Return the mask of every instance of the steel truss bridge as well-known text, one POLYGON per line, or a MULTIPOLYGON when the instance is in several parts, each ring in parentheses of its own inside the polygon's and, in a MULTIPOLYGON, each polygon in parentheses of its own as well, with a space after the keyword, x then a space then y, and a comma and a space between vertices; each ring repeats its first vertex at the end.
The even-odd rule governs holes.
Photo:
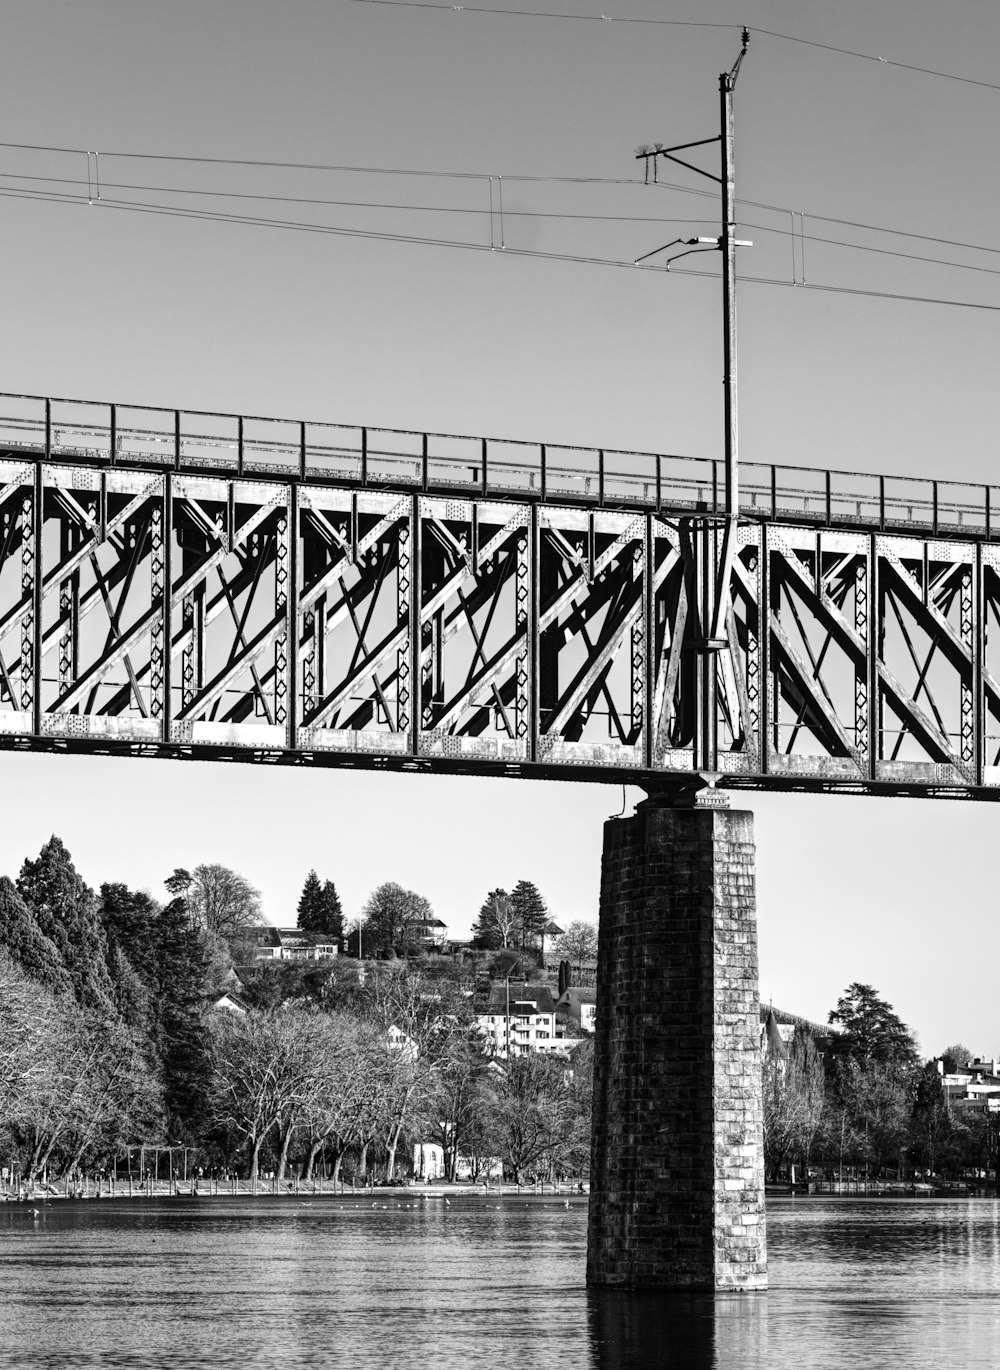
POLYGON ((709 772, 730 786, 1000 799, 1000 488, 743 463, 731 577, 711 636, 713 580, 725 527, 716 461, 16 396, 0 396, 0 748, 596 780, 665 788, 709 772))

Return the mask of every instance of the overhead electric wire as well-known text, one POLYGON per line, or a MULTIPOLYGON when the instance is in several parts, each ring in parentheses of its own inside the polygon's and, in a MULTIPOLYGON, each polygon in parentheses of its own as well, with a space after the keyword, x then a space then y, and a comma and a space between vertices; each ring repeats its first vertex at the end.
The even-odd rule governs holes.
POLYGON ((914 73, 992 90, 1000 90, 1000 84, 861 51, 756 26, 729 21, 692 20, 579 12, 563 13, 535 10, 523 10, 497 6, 452 4, 436 0, 345 0, 348 4, 377 5, 400 9, 439 11, 573 22, 596 22, 625 25, 714 29, 727 29, 740 33, 745 26, 751 34, 797 44, 914 73))
MULTIPOLYGON (((180 186, 162 186, 137 183, 112 182, 102 179, 101 190, 129 190, 151 193, 307 205, 408 211, 412 212, 488 216, 499 212, 488 207, 405 204, 383 201, 362 201, 313 197, 286 196, 273 194, 187 188, 180 186)), ((612 222, 657 223, 682 223, 695 224, 709 222, 707 218, 624 215, 610 215, 553 211, 513 210, 504 208, 503 218, 542 218, 612 222)), ((88 186, 88 182, 66 177, 49 177, 10 172, 0 172, 0 180, 83 187, 88 186)), ((67 196, 72 198, 72 192, 66 191, 67 196)))
MULTIPOLYGON (((153 204, 143 201, 108 199, 107 190, 130 190, 146 194, 210 197, 219 200, 250 200, 260 203, 325 205, 336 207, 489 216, 491 224, 497 212, 494 208, 405 204, 382 201, 364 201, 115 182, 104 180, 97 201, 102 207, 174 217, 473 250, 505 251, 510 255, 636 269, 661 270, 659 266, 637 267, 635 262, 589 255, 517 248, 427 235, 348 227, 233 213, 220 207, 203 210, 186 206, 153 204)), ((570 177, 450 171, 193 156, 157 153, 103 152, 104 158, 273 169, 485 181, 501 179, 541 184, 642 185, 636 178, 570 177)), ((803 227, 788 229, 740 220, 741 225, 758 231, 926 264, 999 275, 997 269, 805 233, 803 227)), ((740 276, 742 281, 893 299, 993 310, 995 306, 935 297, 766 277, 740 276)), ((643 223, 706 223, 707 218, 613 215, 552 211, 505 210, 504 217, 643 223)), ((81 187, 81 193, 33 191, 17 187, 0 188, 0 195, 15 198, 82 204, 84 180, 1 172, 2 179, 81 187)), ((996 253, 999 249, 796 210, 802 224, 805 219, 976 251, 996 253)), ((87 201, 93 203, 90 161, 93 155, 85 150, 47 145, 0 142, 0 148, 88 157, 87 201)), ((661 180, 653 184, 661 189, 715 199, 715 192, 661 180)), ((784 215, 793 213, 788 208, 741 198, 738 205, 784 215)), ((675 268, 674 275, 712 275, 703 271, 675 268)))
MULTIPOLYGON (((524 248, 414 235, 240 215, 102 198, 93 205, 97 208, 188 219, 338 236, 432 246, 471 251, 494 252, 509 256, 633 270, 661 272, 661 267, 637 265, 634 261, 524 248)), ((740 282, 952 307, 1000 313, 1000 306, 979 302, 807 282, 798 282, 777 278, 740 275, 740 282)), ((14 198, 81 206, 83 202, 79 196, 40 191, 23 191, 0 188, 0 198, 14 198)), ((716 273, 675 267, 669 274, 717 279, 716 273)))
POLYGON ((515 9, 492 6, 473 5, 469 6, 442 2, 438 0, 348 0, 348 3, 385 6, 403 9, 449 11, 522 18, 534 18, 583 22, 614 22, 627 24, 712 29, 735 29, 739 31, 744 26, 728 21, 687 20, 614 16, 603 13, 587 14, 515 9))
MULTIPOLYGON (((487 207, 446 206, 378 201, 361 201, 316 197, 283 196, 274 194, 200 189, 103 180, 102 191, 125 190, 154 194, 206 197, 221 200, 250 200, 255 202, 370 209, 421 213, 491 216, 497 212, 487 207)), ((841 240, 741 219, 740 226, 757 231, 832 246, 933 265, 988 274, 1000 274, 1000 269, 841 240)), ((705 218, 621 215, 506 209, 503 217, 596 222, 698 224, 708 222, 705 218)), ((0 179, 10 181, 30 181, 37 184, 89 187, 89 183, 71 178, 48 177, 0 171, 0 179)), ((898 234, 903 231, 881 229, 823 216, 803 213, 805 218, 898 234)), ((741 203, 784 214, 792 212, 781 207, 748 201, 741 203)), ((952 243, 969 249, 996 252, 1000 249, 978 248, 973 244, 952 243)), ((948 240, 929 239, 944 243, 948 240)), ((65 192, 70 199, 73 192, 65 192)))
MULTIPOLYGON (((741 218, 738 222, 740 227, 814 243, 822 244, 949 268, 1000 275, 1000 268, 959 262, 860 243, 852 243, 837 239, 801 232, 797 229, 789 229, 758 224, 741 218)), ((805 214, 805 218, 816 217, 805 214)))
POLYGON ((751 32, 783 41, 794 43, 861 60, 869 61, 903 70, 992 90, 1000 90, 1000 84, 936 69, 928 68, 875 54, 866 53, 776 31, 753 27, 751 32))
MULTIPOLYGON (((1000 247, 986 245, 894 228, 803 210, 737 197, 735 201, 737 206, 759 209, 787 216, 793 213, 802 215, 805 219, 868 231, 987 253, 1000 255, 1000 247)), ((662 189, 695 195, 718 201, 718 192, 661 180, 651 183, 654 189, 662 189)), ((645 186, 645 182, 634 182, 645 186)))
MULTIPOLYGON (((102 157, 277 169, 376 175, 489 181, 498 177, 500 173, 312 163, 296 163, 288 161, 195 156, 159 153, 104 151, 102 157)), ((220 192, 102 181, 102 186, 126 189, 147 190, 151 193, 170 193, 264 200, 269 202, 308 203, 380 208, 383 203, 238 192, 220 192)), ((1000 248, 810 212, 795 210, 807 219, 991 254, 1000 253, 1000 248)), ((511 173, 501 175, 508 182, 642 186, 646 184, 634 178, 580 177, 511 173)), ((32 151, 88 156, 85 149, 0 141, 0 148, 19 151, 32 151)), ((596 216, 504 210, 505 216, 576 218, 602 218, 611 221, 644 221, 642 216, 596 216)), ((651 184, 656 188, 716 200, 717 191, 662 180, 651 184)), ((792 213, 789 207, 738 197, 737 205, 785 215, 792 213)), ((12 179, 84 184, 71 178, 46 178, 12 172, 4 174, 12 179)), ((706 219, 676 219, 650 216, 650 222, 706 222, 706 219)), ((748 225, 764 231, 789 232, 760 225, 748 225)), ((445 207, 434 207, 439 212, 463 212, 445 207)), ((425 206, 415 205, 406 207, 421 211, 425 206)), ((816 237, 815 241, 837 242, 816 237)), ((473 209, 473 213, 489 213, 473 209)))
MULTIPOLYGON (((269 203, 322 205, 448 214, 491 215, 490 208, 404 204, 382 201, 360 201, 321 197, 287 196, 270 193, 212 190, 104 180, 103 189, 135 190, 145 193, 247 200, 269 203)), ((781 236, 798 236, 801 240, 986 274, 996 274, 992 268, 857 243, 741 220, 748 228, 781 236)), ((708 219, 671 216, 606 215, 555 211, 507 210, 503 217, 605 222, 702 223, 708 219)), ((993 254, 1000 252, 997 248, 803 211, 795 211, 810 220, 993 254)), ((351 167, 369 174, 491 180, 487 172, 441 172, 418 169, 351 167)), ((9 172, 0 174, 4 179, 63 185, 84 185, 83 180, 9 172)), ((715 199, 714 192, 670 182, 656 182, 658 188, 715 199)), ((104 153, 105 157, 150 158, 177 161, 197 160, 174 154, 104 153)), ((792 213, 787 207, 740 198, 739 205, 785 215, 792 213)), ((79 149, 68 149, 39 145, 0 143, 0 147, 37 151, 81 153, 79 149)), ((309 164, 255 162, 251 165, 313 170, 346 170, 309 164)), ((508 176, 507 181, 561 181, 567 178, 508 176)), ((211 164, 245 165, 241 159, 212 158, 211 164)), ((641 183, 630 179, 612 183, 634 185, 641 183)), ((600 178, 586 178, 590 182, 609 183, 600 178)))
MULTIPOLYGON (((495 172, 379 167, 368 165, 295 162, 286 160, 241 158, 101 149, 99 155, 104 158, 261 168, 282 170, 404 176, 447 179, 476 180, 502 179, 513 181, 579 184, 639 185, 635 177, 606 177, 509 174, 495 172)), ((85 157, 93 155, 93 151, 82 148, 0 141, 0 149, 43 152, 85 157)))
MULTIPOLYGON (((1000 247, 968 243, 961 240, 957 240, 905 230, 891 228, 804 211, 793 211, 803 214, 806 219, 895 236, 911 238, 915 240, 935 243, 939 245, 955 247, 992 254, 1000 254, 1000 247)), ((790 209, 744 200, 737 200, 737 203, 768 210, 785 215, 792 213, 790 209)))

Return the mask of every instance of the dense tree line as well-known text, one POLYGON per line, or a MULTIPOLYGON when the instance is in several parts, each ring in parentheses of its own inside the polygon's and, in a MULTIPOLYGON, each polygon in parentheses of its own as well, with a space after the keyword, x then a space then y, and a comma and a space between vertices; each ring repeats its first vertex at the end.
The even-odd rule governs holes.
MULTIPOLYGON (((225 943, 177 896, 161 906, 147 894, 116 883, 103 884, 97 894, 84 883, 60 839, 52 837, 34 861, 25 861, 17 881, 0 877, 0 1054, 4 1063, 0 1093, 0 1145, 30 1177, 48 1169, 73 1170, 142 1137, 166 1135, 192 1143, 207 1122, 211 1045, 205 1022, 208 1008, 221 991, 229 961, 225 943)), ((190 879, 193 885, 207 869, 201 867, 190 879)))
POLYGON ((279 1008, 229 1017, 218 1026, 214 1086, 220 1128, 229 1129, 248 1158, 247 1173, 257 1175, 264 1155, 282 1179, 292 1166, 308 1180, 320 1165, 327 1176, 368 1177, 373 1160, 388 1181, 398 1176, 402 1150, 418 1140, 436 1142, 443 1148, 445 1174, 454 1179, 459 1156, 467 1158, 475 1179, 498 1157, 514 1179, 532 1170, 581 1172, 588 1164, 591 1057, 585 1049, 569 1067, 565 1061, 528 1056, 500 1064, 486 1056, 461 980, 400 962, 371 966, 361 983, 342 968, 329 973, 326 1008, 314 999, 289 1000, 279 1008))
MULTIPOLYGON (((1000 1118, 986 1111, 949 1109, 937 1059, 921 1064, 913 1034, 872 986, 857 982, 850 985, 828 1016, 833 1032, 819 1037, 807 1024, 797 1025, 787 1045, 765 1044, 764 1081, 765 1163, 771 1180, 795 1164, 801 1175, 811 1168, 837 1178, 847 1171, 874 1179, 890 1174, 908 1179, 916 1175, 951 1177, 974 1171, 995 1171, 1000 1147, 1000 1118)), ((972 1057, 959 1043, 943 1052, 943 1070, 952 1070, 972 1057)))
MULTIPOLYGON (((462 1154, 479 1175, 499 1156, 509 1174, 585 1169, 589 1150, 590 1054, 584 1049, 575 1064, 533 1057, 500 1064, 486 1056, 473 1016, 470 973, 445 960, 419 955, 432 913, 427 900, 390 882, 376 887, 361 916, 365 963, 255 961, 255 931, 261 920, 260 897, 245 878, 218 864, 176 869, 167 877, 165 902, 116 882, 89 889, 62 843, 53 836, 35 860, 26 861, 16 882, 0 878, 0 1160, 28 1179, 111 1167, 129 1146, 182 1144, 196 1148, 202 1164, 241 1171, 341 1175, 396 1174, 414 1140, 438 1141, 450 1175, 462 1154), (230 991, 229 1011, 216 1007, 230 991)), ((310 871, 299 903, 298 926, 339 939, 344 915, 334 886, 310 871)))
MULTIPOLYGON (((111 1165, 130 1146, 172 1143, 196 1147, 204 1164, 259 1171, 395 1176, 415 1140, 438 1142, 451 1176, 461 1154, 479 1176, 499 1157, 508 1175, 585 1171, 589 1150, 592 1056, 588 1043, 570 1061, 533 1055, 500 1062, 486 1055, 473 1015, 473 969, 426 952, 433 915, 428 900, 389 881, 372 890, 352 934, 366 959, 297 963, 253 959, 261 898, 245 878, 218 864, 176 869, 166 878, 164 902, 114 881, 89 889, 60 839, 53 837, 13 880, 0 877, 0 1160, 29 1178, 111 1165), (234 1012, 216 1009, 226 989, 238 995, 234 1012)), ((765 1160, 772 1179, 791 1165, 833 1172, 954 1174, 997 1167, 998 1115, 949 1109, 937 1061, 921 1064, 911 1031, 871 986, 855 982, 830 1012, 828 1033, 800 1023, 787 1041, 770 1041, 764 1063, 765 1160)), ((542 895, 522 880, 511 892, 491 890, 477 919, 477 941, 496 961, 496 974, 528 972, 550 923, 542 895)), ((310 871, 298 905, 298 926, 335 938, 344 936, 344 915, 334 886, 310 871)), ((566 975, 596 954, 596 929, 577 919, 554 944, 566 975)), ((944 1052, 944 1070, 963 1064, 970 1054, 958 1043, 944 1052)))

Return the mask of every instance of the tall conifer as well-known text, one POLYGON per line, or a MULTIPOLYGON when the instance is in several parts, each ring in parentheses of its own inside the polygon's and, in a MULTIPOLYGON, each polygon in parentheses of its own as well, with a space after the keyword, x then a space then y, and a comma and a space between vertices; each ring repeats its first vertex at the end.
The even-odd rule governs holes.
POLYGON ((335 887, 329 879, 321 883, 315 870, 311 870, 306 878, 298 906, 297 926, 303 930, 323 933, 338 940, 343 934, 343 910, 335 887))
POLYGON ((322 886, 320 911, 321 925, 318 930, 338 939, 343 936, 344 928, 344 917, 341 903, 334 884, 327 879, 322 886))
POLYGON ((529 881, 519 880, 510 895, 517 920, 518 939, 522 948, 531 948, 539 946, 545 928, 550 920, 546 903, 535 885, 529 881))
POLYGON ((94 894, 77 872, 69 852, 58 837, 53 836, 42 848, 36 861, 24 861, 17 883, 18 891, 34 917, 41 932, 54 943, 70 976, 76 996, 81 1005, 107 1015, 113 1014, 113 991, 107 965, 107 940, 97 909, 94 894))
POLYGON ((44 934, 11 880, 5 876, 0 878, 0 945, 31 979, 54 992, 69 992, 72 988, 69 974, 59 950, 51 939, 44 934))
POLYGON ((322 888, 316 871, 312 868, 306 877, 298 905, 297 926, 303 930, 318 930, 318 922, 320 915, 320 907, 322 896, 322 888))

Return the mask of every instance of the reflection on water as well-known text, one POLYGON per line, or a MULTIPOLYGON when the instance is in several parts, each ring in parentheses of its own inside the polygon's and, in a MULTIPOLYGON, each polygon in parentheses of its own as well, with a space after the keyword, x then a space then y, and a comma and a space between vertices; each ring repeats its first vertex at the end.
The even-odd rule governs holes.
POLYGON ((592 1291, 588 1297, 588 1318, 592 1363, 596 1370, 640 1370, 648 1366, 662 1367, 666 1370, 713 1366, 715 1342, 713 1297, 682 1294, 672 1296, 592 1291))
POLYGON ((780 1200, 769 1205, 770 1291, 765 1295, 719 1297, 589 1292, 583 1287, 587 1208, 579 1202, 456 1195, 450 1198, 289 1199, 115 1202, 0 1206, 0 1367, 25 1367, 247 1367, 491 1367, 509 1363, 602 1370, 846 1370, 893 1366, 916 1370, 1000 1366, 1000 1211, 994 1201, 780 1200))
MULTIPOLYGON (((616 1295, 592 1292, 587 1297, 593 1370, 660 1370, 714 1370, 715 1366, 737 1369, 775 1364, 766 1358, 767 1341, 768 1297, 760 1294, 744 1297, 736 1295, 656 1294, 616 1295)), ((811 1362, 789 1361, 801 1367, 811 1362)))

